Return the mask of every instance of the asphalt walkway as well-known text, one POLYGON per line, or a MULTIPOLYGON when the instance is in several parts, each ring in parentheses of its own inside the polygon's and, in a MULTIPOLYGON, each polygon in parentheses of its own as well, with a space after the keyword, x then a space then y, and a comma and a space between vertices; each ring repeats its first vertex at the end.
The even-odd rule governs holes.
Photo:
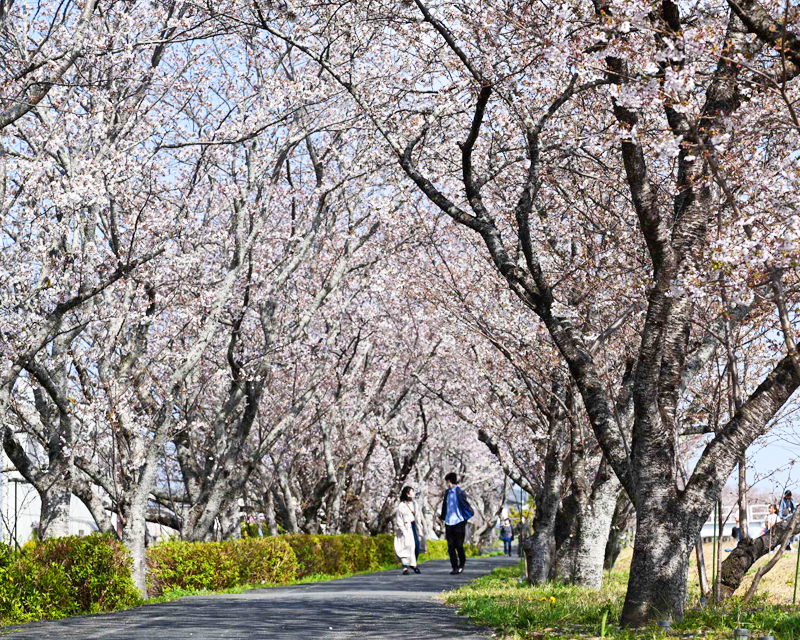
POLYGON ((186 597, 172 602, 144 606, 119 612, 32 623, 0 629, 0 638, 20 640, 70 639, 157 640, 273 640, 311 640, 401 638, 405 640, 485 640, 488 630, 473 625, 436 599, 441 592, 461 585, 496 568, 518 562, 516 558, 499 557, 468 559, 465 571, 456 577, 451 575, 448 561, 431 561, 420 565, 421 575, 402 576, 398 569, 319 583, 252 590, 240 594, 186 597))

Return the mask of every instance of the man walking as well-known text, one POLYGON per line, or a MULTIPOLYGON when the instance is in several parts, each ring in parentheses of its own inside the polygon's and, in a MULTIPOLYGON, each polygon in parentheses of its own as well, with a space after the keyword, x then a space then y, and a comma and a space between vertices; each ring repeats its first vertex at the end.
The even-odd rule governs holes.
POLYGON ((452 568, 451 575, 463 573, 466 557, 464 547, 467 521, 474 516, 474 512, 469 503, 465 493, 458 485, 458 478, 456 474, 451 472, 444 477, 447 487, 441 511, 441 518, 445 524, 445 535, 448 545, 448 552, 452 568))

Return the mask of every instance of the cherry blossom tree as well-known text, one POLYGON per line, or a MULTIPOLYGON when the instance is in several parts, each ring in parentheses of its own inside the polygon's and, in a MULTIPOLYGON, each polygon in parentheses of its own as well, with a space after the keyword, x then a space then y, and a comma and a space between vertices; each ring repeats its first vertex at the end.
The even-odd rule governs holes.
POLYGON ((793 92, 793 44, 775 46, 792 17, 759 14, 754 3, 733 13, 725 3, 691 10, 667 3, 652 11, 627 3, 566 3, 535 13, 524 3, 482 3, 480 10, 444 2, 350 3, 326 11, 314 8, 307 25, 289 31, 257 14, 252 24, 303 51, 358 104, 401 171, 431 205, 480 238, 499 276, 543 325, 569 371, 607 461, 637 509, 637 531, 630 583, 621 621, 628 626, 683 612, 689 552, 720 490, 748 445, 761 435, 800 383, 792 358, 774 347, 770 364, 704 450, 684 487, 678 477, 679 409, 697 369, 705 367, 717 342, 704 332, 743 302, 747 310, 737 322, 759 322, 766 310, 750 301, 764 293, 758 284, 778 266, 790 278, 796 236, 791 197, 796 176, 786 169, 797 132, 770 114, 792 114, 784 96, 793 92), (620 351, 598 346, 598 337, 626 318, 634 338, 620 351), (616 408, 628 396, 630 411, 620 415, 616 408), (747 36, 750 29, 770 48, 747 36))

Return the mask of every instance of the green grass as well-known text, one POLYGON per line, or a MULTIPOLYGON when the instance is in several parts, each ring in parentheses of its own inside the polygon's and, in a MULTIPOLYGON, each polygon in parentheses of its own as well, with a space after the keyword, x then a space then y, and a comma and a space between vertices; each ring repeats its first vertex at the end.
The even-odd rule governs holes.
MULTIPOLYGON (((559 639, 603 637, 628 640, 667 637, 656 625, 637 630, 621 629, 618 623, 623 604, 628 575, 626 570, 611 572, 600 591, 561 584, 553 584, 533 587, 519 583, 520 567, 508 567, 500 569, 444 596, 445 602, 459 606, 459 612, 470 617, 477 623, 493 627, 503 639, 541 638, 559 639)), ((766 597, 743 606, 741 600, 735 597, 723 607, 698 610, 696 602, 689 602, 683 622, 673 624, 673 634, 703 632, 708 639, 732 638, 735 627, 749 628, 753 637, 764 635, 800 640, 800 617, 796 608, 768 603, 766 597)))

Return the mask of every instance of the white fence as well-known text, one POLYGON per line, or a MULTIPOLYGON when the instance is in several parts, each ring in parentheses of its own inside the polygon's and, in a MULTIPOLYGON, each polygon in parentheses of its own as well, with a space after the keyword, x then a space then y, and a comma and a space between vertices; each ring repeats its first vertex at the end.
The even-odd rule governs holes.
MULTIPOLYGON (((706 538, 711 538, 715 536, 732 537, 732 530, 736 525, 736 519, 739 513, 737 504, 722 506, 722 523, 716 521, 716 527, 713 513, 701 530, 701 537, 706 538)), ((769 510, 769 504, 750 504, 747 509, 748 513, 748 532, 750 537, 758 537, 763 529, 769 510)))

